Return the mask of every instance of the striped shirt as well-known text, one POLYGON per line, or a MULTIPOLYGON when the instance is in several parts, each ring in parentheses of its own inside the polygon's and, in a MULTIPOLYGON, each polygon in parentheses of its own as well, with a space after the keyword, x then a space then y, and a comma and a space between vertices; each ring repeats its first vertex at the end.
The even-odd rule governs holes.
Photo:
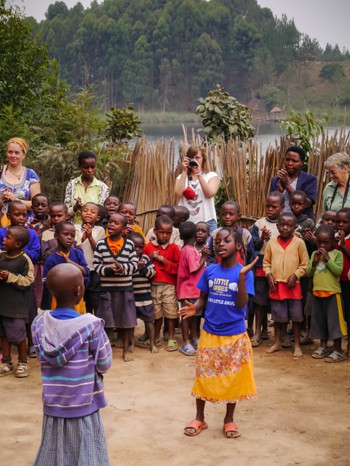
POLYGON ((55 417, 72 418, 87 416, 107 405, 103 388, 102 374, 108 370, 111 365, 112 357, 110 344, 107 336, 104 331, 104 325, 102 320, 90 314, 86 314, 66 320, 60 320, 52 316, 49 310, 36 317, 32 325, 33 340, 41 367, 42 377, 44 414, 55 417))
POLYGON ((136 307, 146 306, 153 304, 151 294, 151 290, 150 281, 154 276, 156 272, 155 268, 150 259, 147 255, 143 254, 142 257, 146 262, 144 266, 141 270, 137 270, 133 275, 133 286, 134 290, 135 302, 136 307))
POLYGON ((133 290, 132 276, 137 269, 138 263, 138 258, 135 251, 134 244, 131 240, 125 239, 124 243, 118 254, 114 255, 109 246, 106 238, 97 243, 94 255, 93 264, 96 271, 100 277, 100 287, 105 291, 129 291, 133 290), (122 271, 117 273, 114 272, 112 267, 117 261, 122 267, 122 271))

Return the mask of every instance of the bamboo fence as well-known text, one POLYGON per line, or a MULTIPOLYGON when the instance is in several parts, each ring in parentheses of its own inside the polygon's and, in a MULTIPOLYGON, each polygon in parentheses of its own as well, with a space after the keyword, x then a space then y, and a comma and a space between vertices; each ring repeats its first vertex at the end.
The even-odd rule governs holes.
MULTIPOLYGON (((223 141, 219 144, 207 147, 209 169, 217 172, 221 179, 221 185, 227 199, 236 199, 241 206, 242 224, 249 226, 257 219, 265 215, 265 202, 270 186, 272 178, 283 165, 283 159, 287 148, 292 144, 290 140, 282 137, 277 140, 264 151, 261 144, 251 141, 243 143, 237 140, 223 141)), ((128 161, 131 168, 128 177, 128 182, 122 197, 126 201, 133 202, 137 207, 138 221, 145 232, 154 225, 154 221, 158 207, 165 204, 176 205, 178 201, 175 196, 174 189, 176 177, 181 171, 181 159, 185 155, 189 145, 189 141, 185 132, 184 139, 175 155, 175 141, 161 139, 151 144, 144 138, 139 139, 130 154, 128 161)), ((326 133, 318 140, 313 141, 312 150, 309 157, 308 172, 315 174, 318 179, 318 198, 314 210, 317 219, 322 209, 322 192, 328 180, 324 167, 325 160, 331 155, 337 152, 344 151, 350 154, 350 133, 342 129, 330 136, 326 133)), ((201 143, 197 136, 192 132, 192 141, 197 144, 201 143)))

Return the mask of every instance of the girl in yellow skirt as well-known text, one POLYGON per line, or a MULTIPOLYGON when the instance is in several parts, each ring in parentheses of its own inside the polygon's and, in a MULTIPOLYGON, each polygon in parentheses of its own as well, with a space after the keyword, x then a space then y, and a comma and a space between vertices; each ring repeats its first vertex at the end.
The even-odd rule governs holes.
POLYGON ((241 244, 240 235, 236 230, 224 227, 218 232, 215 242, 216 255, 221 258, 221 262, 207 268, 204 272, 197 285, 201 292, 199 299, 193 304, 186 302, 187 306, 180 309, 179 313, 184 319, 193 316, 197 311, 205 309, 205 320, 199 342, 196 357, 196 376, 192 394, 196 399, 196 418, 185 427, 184 433, 193 437, 209 426, 205 421, 204 410, 206 401, 226 404, 226 412, 223 429, 226 438, 234 438, 240 435, 238 428, 233 419, 235 407, 238 401, 256 397, 256 390, 253 373, 253 365, 252 350, 245 323, 246 307, 248 300, 248 294, 254 295, 254 278, 251 271, 256 262, 257 258, 250 265, 244 266, 236 262, 236 256, 241 244))

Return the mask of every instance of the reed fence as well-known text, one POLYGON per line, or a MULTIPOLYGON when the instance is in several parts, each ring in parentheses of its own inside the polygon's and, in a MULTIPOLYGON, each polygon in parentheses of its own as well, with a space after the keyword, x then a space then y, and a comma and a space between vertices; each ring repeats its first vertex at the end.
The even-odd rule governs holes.
MULTIPOLYGON (((221 178, 221 185, 227 199, 234 199, 238 201, 241 207, 242 223, 247 226, 251 225, 257 218, 264 216, 265 208, 265 200, 269 190, 272 178, 283 165, 283 158, 287 148, 292 144, 290 140, 283 137, 277 139, 264 152, 261 144, 253 141, 243 142, 232 140, 208 147, 208 159, 209 169, 217 172, 221 178)), ((145 232, 154 225, 156 211, 160 205, 167 204, 176 205, 178 201, 175 196, 174 189, 176 177, 181 171, 181 160, 191 142, 185 133, 184 140, 177 149, 174 140, 161 139, 151 144, 144 137, 138 140, 128 159, 130 169, 127 182, 122 198, 134 203, 137 207, 137 220, 145 232)), ((350 154, 350 133, 341 128, 332 135, 326 133, 318 140, 314 140, 309 158, 307 171, 316 175, 318 179, 318 199, 314 208, 316 219, 320 215, 322 208, 322 192, 328 180, 324 167, 325 160, 331 155, 337 152, 344 151, 350 154)), ((192 141, 198 143, 197 136, 192 132, 192 141)))

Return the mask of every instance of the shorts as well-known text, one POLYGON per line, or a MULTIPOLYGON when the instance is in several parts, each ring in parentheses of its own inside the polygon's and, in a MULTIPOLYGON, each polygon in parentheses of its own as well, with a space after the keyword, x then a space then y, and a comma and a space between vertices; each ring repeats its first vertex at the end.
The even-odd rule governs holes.
POLYGON ((289 321, 296 322, 302 322, 303 318, 302 301, 289 299, 281 300, 270 299, 270 303, 272 319, 274 322, 281 323, 288 323, 289 321))
POLYGON ((20 344, 22 341, 26 339, 26 335, 25 318, 9 318, 0 316, 0 337, 6 337, 9 342, 16 345, 20 344))
POLYGON ((325 340, 332 340, 340 338, 346 335, 346 329, 343 312, 343 304, 341 295, 339 293, 323 298, 313 296, 311 319, 310 338, 315 338, 325 340))
POLYGON ((267 306, 269 303, 269 291, 268 282, 266 277, 255 277, 254 288, 255 286, 255 295, 252 299, 253 303, 259 305, 263 306, 267 306))
POLYGON ((175 285, 172 285, 164 283, 157 284, 151 284, 151 295, 153 300, 154 308, 154 319, 157 320, 163 317, 170 319, 178 319, 178 302, 175 285))
MULTIPOLYGON (((187 306, 186 301, 187 301, 193 304, 197 301, 198 298, 189 298, 181 300, 180 301, 180 308, 185 307, 187 306)), ((201 317, 202 315, 202 310, 197 310, 194 317, 201 317)))
POLYGON ((137 317, 146 323, 149 323, 154 321, 154 308, 153 304, 146 305, 142 305, 138 306, 136 302, 136 313, 137 317))
POLYGON ((341 288, 341 292, 343 300, 344 306, 344 317, 346 322, 350 324, 350 281, 342 281, 340 282, 341 288))

